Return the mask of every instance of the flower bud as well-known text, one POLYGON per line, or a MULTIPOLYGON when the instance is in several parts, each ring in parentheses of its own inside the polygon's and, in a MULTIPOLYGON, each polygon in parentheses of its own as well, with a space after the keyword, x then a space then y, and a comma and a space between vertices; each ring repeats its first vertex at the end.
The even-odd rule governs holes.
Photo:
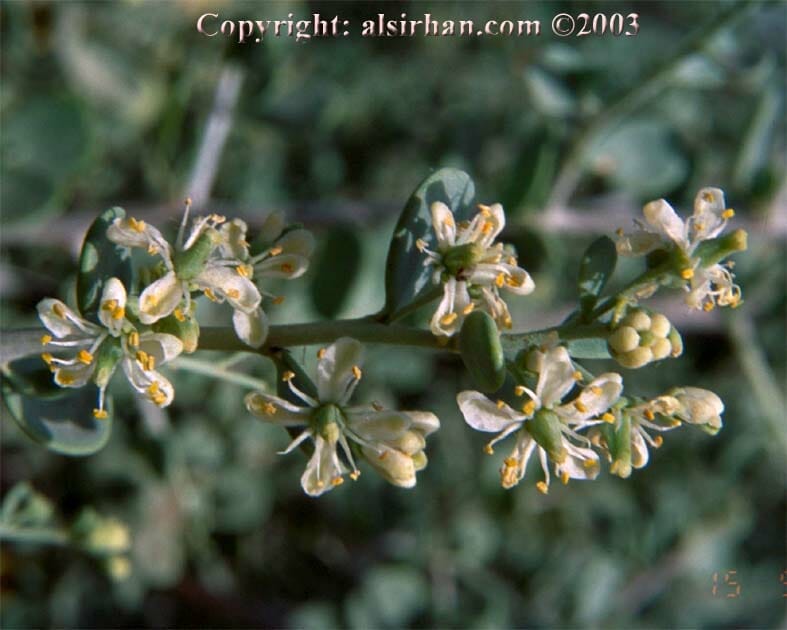
POLYGON ((414 458, 396 449, 388 449, 379 454, 374 450, 368 447, 364 446, 362 451, 366 459, 377 471, 384 479, 393 485, 409 488, 415 486, 416 482, 416 468, 414 458))
POLYGON ((708 390, 692 387, 678 387, 668 393, 678 401, 680 408, 673 414, 680 420, 700 426, 704 430, 711 434, 716 434, 722 427, 721 415, 724 410, 724 404, 716 394, 708 390))
POLYGON ((482 311, 473 311, 466 318, 460 331, 458 345, 462 359, 473 380, 480 391, 488 393, 496 391, 502 386, 506 375, 505 360, 496 323, 490 315, 482 311))
POLYGON ((217 235, 215 230, 209 229, 200 235, 192 245, 186 250, 176 252, 173 261, 177 276, 181 280, 190 280, 196 277, 204 268, 207 261, 214 249, 217 243, 217 235))
POLYGON ((193 353, 198 347, 200 331, 199 324, 195 317, 186 317, 181 321, 172 314, 155 322, 152 327, 155 332, 171 334, 181 340, 184 353, 193 353))
POLYGON ((630 326, 621 326, 612 333, 608 339, 608 344, 611 350, 618 353, 624 353, 629 352, 638 347, 640 338, 636 330, 630 326))
POLYGON ((659 360, 672 356, 679 356, 682 352, 682 342, 679 334, 672 326, 668 319, 661 313, 647 313, 641 309, 634 309, 629 312, 612 331, 608 338, 608 346, 610 353, 615 360, 623 366, 629 368, 639 368, 655 360, 659 360))
POLYGON ((565 461, 567 453, 563 444, 562 435, 560 427, 561 422, 557 414, 552 411, 543 408, 538 410, 533 418, 523 425, 541 447, 545 449, 554 463, 560 464, 565 461))

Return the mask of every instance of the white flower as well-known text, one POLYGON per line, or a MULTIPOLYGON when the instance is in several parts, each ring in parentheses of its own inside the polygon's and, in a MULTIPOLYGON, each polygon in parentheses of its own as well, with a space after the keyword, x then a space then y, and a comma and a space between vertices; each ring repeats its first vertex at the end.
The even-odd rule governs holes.
POLYGON ((458 394, 457 401, 467 423, 476 430, 499 433, 486 447, 487 453, 493 453, 492 445, 516 432, 516 445, 510 456, 505 459, 501 471, 502 486, 509 488, 517 484, 524 476, 528 461, 533 452, 537 449, 545 479, 537 484, 538 490, 547 493, 550 480, 548 458, 553 460, 556 474, 565 484, 570 479, 594 479, 600 471, 598 455, 590 448, 577 446, 576 442, 590 444, 588 440, 576 431, 598 423, 614 421, 614 417, 606 412, 619 397, 622 390, 622 378, 616 373, 603 373, 582 389, 572 402, 561 404, 562 400, 576 384, 581 375, 575 369, 565 348, 560 346, 538 354, 534 361, 539 373, 535 392, 521 385, 517 387, 517 395, 528 394, 529 399, 518 412, 502 401, 495 403, 476 391, 465 391, 458 394))
POLYGON ((118 278, 110 278, 104 286, 98 312, 100 326, 83 319, 59 300, 48 298, 41 301, 37 307, 39 318, 50 333, 41 337, 42 345, 54 348, 72 348, 77 351, 73 358, 65 359, 53 356, 49 351, 41 355, 54 373, 54 381, 62 387, 79 388, 92 379, 99 388, 98 406, 93 413, 96 418, 106 418, 105 391, 119 361, 132 387, 161 407, 169 405, 174 397, 174 389, 169 381, 154 368, 169 361, 182 352, 182 342, 176 337, 170 334, 146 332, 140 334, 125 317, 126 290, 118 278))
POLYGON ((674 414, 676 418, 691 424, 699 426, 709 433, 716 434, 722 427, 721 415, 724 411, 724 405, 722 401, 715 393, 701 388, 691 387, 679 387, 670 390, 669 395, 673 396, 679 402, 679 408, 674 414))
POLYGON ((362 346, 355 339, 342 338, 318 353, 317 378, 317 398, 310 397, 293 384, 294 373, 286 373, 284 377, 292 391, 305 405, 300 406, 273 395, 256 392, 246 396, 246 405, 250 412, 265 420, 286 427, 306 427, 284 452, 290 452, 307 439, 314 441, 314 451, 300 480, 304 491, 311 496, 318 496, 342 483, 346 472, 354 481, 360 474, 354 460, 350 441, 358 444, 365 458, 392 484, 403 487, 413 487, 416 482, 416 472, 427 464, 424 453, 425 437, 439 428, 439 420, 433 414, 425 412, 406 412, 383 410, 379 406, 349 407, 348 402, 362 375, 362 346), (346 461, 341 460, 338 450, 339 445, 346 461))
POLYGON ((516 257, 504 251, 502 243, 492 244, 505 225, 505 218, 502 206, 498 203, 491 206, 479 205, 479 213, 468 223, 457 225, 450 209, 443 202, 436 202, 431 205, 432 223, 437 242, 436 252, 428 249, 424 240, 417 243, 418 248, 428 256, 424 264, 435 266, 433 280, 435 284, 444 283, 444 295, 431 321, 430 327, 434 335, 450 336, 458 332, 466 315, 476 308, 482 308, 494 318, 500 328, 510 328, 512 324, 507 305, 500 297, 499 290, 504 289, 515 294, 524 295, 531 293, 535 287, 532 279, 526 271, 518 266, 516 257))
POLYGON ((241 232, 245 235, 245 224, 234 221, 220 231, 215 228, 225 221, 224 217, 212 215, 195 219, 189 237, 184 239, 189 207, 188 205, 173 249, 156 228, 132 217, 125 219, 117 218, 108 229, 107 237, 114 242, 129 247, 145 247, 150 254, 160 255, 165 267, 164 275, 145 288, 139 298, 139 318, 142 323, 151 324, 171 314, 183 321, 191 310, 191 290, 200 290, 210 299, 217 302, 227 301, 233 308, 233 323, 237 336, 251 347, 259 347, 264 343, 268 328, 267 318, 260 307, 261 297, 260 292, 251 280, 253 269, 240 258, 247 246, 241 232), (218 248, 223 256, 219 258, 212 257, 218 248))
POLYGON ((688 282, 686 302, 691 308, 710 310, 716 305, 737 307, 741 299, 740 287, 733 283, 733 274, 719 263, 703 267, 699 258, 695 254, 699 243, 718 237, 735 213, 731 208, 726 208, 723 191, 717 188, 702 188, 695 198, 693 215, 684 222, 666 200, 660 199, 646 204, 643 209, 644 221, 634 220, 639 229, 631 234, 625 234, 618 230, 617 252, 624 256, 635 256, 644 255, 665 245, 674 245, 683 255, 686 264, 681 271, 681 277, 688 282))

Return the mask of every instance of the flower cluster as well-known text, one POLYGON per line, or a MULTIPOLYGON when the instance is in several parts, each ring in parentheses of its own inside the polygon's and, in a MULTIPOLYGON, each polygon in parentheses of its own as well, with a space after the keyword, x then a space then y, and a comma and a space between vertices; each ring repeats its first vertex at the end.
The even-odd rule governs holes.
POLYGON ((507 305, 500 296, 500 288, 515 294, 524 295, 531 293, 535 287, 533 280, 525 270, 519 267, 516 256, 504 248, 503 244, 494 242, 505 226, 505 216, 501 204, 495 204, 491 206, 479 205, 479 211, 472 221, 457 224, 451 210, 443 202, 434 202, 431 207, 432 222, 437 244, 436 251, 430 250, 424 241, 418 241, 417 247, 428 256, 423 264, 434 266, 433 283, 443 285, 443 296, 429 326, 436 336, 452 336, 460 330, 465 317, 477 307, 491 314, 500 329, 511 329, 512 321, 507 305))
POLYGON ((245 397, 248 411, 264 420, 286 427, 305 427, 283 453, 288 453, 309 438, 313 443, 314 449, 300 481, 304 491, 311 496, 318 496, 343 483, 345 473, 355 480, 361 475, 354 458, 351 442, 357 446, 360 453, 387 481, 402 488, 416 485, 416 472, 426 467, 425 438, 439 428, 439 419, 429 412, 385 410, 378 405, 348 406, 349 401, 362 375, 362 345, 354 339, 341 338, 328 347, 321 349, 318 354, 316 397, 309 396, 294 384, 295 373, 289 371, 283 377, 293 394, 303 404, 297 405, 271 394, 255 392, 245 397), (339 447, 345 460, 340 458, 339 447))

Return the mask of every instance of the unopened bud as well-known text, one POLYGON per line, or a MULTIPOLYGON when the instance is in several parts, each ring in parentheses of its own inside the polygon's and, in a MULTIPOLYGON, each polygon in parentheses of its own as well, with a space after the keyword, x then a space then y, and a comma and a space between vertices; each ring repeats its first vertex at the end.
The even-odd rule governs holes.
POLYGON ((724 410, 724 405, 721 399, 714 393, 708 390, 692 387, 673 388, 669 393, 680 403, 680 408, 676 411, 675 416, 683 421, 700 426, 709 433, 716 434, 722 427, 721 415, 724 410))

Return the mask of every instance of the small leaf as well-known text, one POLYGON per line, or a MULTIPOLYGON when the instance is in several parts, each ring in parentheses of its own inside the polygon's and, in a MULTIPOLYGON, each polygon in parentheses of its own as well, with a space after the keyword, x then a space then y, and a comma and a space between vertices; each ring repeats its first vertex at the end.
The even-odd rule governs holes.
POLYGON ((587 317, 594 307, 598 297, 614 271, 617 260, 616 248, 614 242, 606 236, 602 236, 591 243, 585 252, 580 263, 578 282, 578 289, 583 317, 587 317))
POLYGON ((37 356, 19 359, 11 362, 3 370, 3 375, 15 391, 26 396, 51 399, 60 398, 68 394, 68 390, 61 387, 54 382, 52 372, 43 360, 37 356))
POLYGON ((129 290, 133 278, 130 252, 125 248, 110 241, 106 235, 107 229, 115 219, 125 217, 125 211, 117 206, 104 211, 93 223, 85 236, 80 255, 76 288, 78 308, 85 318, 98 321, 96 315, 104 282, 111 277, 117 277, 129 290))
POLYGON ((89 455, 101 449, 108 441, 111 430, 111 400, 107 399, 107 408, 110 413, 110 417, 99 420, 93 417, 92 412, 96 403, 96 391, 92 388, 86 387, 69 392, 65 396, 54 399, 47 399, 31 396, 15 391, 7 379, 2 386, 2 397, 9 414, 29 437, 58 453, 75 456, 89 455))
POLYGON ((389 249, 386 267, 386 302, 382 314, 390 314, 412 302, 429 284, 433 269, 422 264, 427 257, 416 248, 416 241, 423 239, 431 249, 435 248, 436 242, 432 227, 430 206, 437 201, 442 201, 454 212, 456 222, 470 218, 475 189, 471 178, 464 172, 449 167, 437 171, 424 180, 410 197, 397 223, 389 249))
POLYGON ((608 350, 606 338, 589 338, 572 340, 567 342, 567 348, 572 358, 579 359, 607 359, 612 358, 608 350))
POLYGON ((334 318, 344 305, 359 270, 362 256, 362 247, 356 230, 342 225, 330 231, 323 240, 312 265, 315 270, 311 284, 311 295, 316 312, 326 318, 334 318))

